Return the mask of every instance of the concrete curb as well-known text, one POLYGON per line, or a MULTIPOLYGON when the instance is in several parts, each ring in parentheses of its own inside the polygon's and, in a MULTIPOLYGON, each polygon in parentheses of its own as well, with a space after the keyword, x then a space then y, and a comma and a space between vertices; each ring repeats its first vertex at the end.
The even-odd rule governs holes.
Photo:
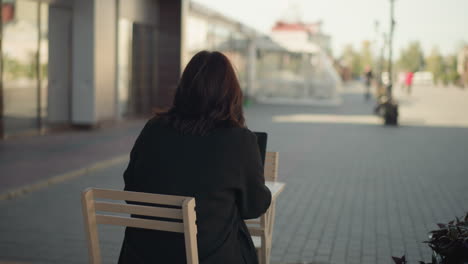
POLYGON ((94 163, 89 166, 62 174, 45 179, 32 184, 27 185, 9 190, 0 194, 0 201, 5 200, 10 200, 32 192, 38 190, 43 189, 51 185, 63 182, 86 174, 95 171, 103 169, 128 161, 130 155, 127 154, 123 155, 119 155, 112 158, 94 163))

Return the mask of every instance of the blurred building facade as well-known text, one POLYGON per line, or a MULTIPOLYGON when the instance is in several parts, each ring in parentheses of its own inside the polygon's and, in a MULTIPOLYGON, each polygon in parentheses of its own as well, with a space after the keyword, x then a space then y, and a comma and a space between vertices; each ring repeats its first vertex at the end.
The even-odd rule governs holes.
POLYGON ((301 50, 306 49, 310 52, 315 52, 319 50, 319 49, 327 53, 331 53, 331 37, 322 31, 322 20, 314 23, 305 23, 298 21, 295 22, 291 21, 288 22, 284 21, 279 21, 273 26, 271 34, 273 38, 278 41, 287 43, 287 45, 295 45, 294 47, 301 50))
POLYGON ((339 88, 340 90, 341 80, 334 66, 329 54, 331 48, 330 37, 321 31, 322 22, 312 23, 305 23, 298 21, 278 21, 273 27, 270 34, 272 40, 296 56, 283 57, 277 64, 281 66, 268 71, 281 80, 275 80, 276 85, 267 85, 262 88, 262 99, 271 100, 279 102, 297 101, 308 102, 328 101, 337 99, 339 88))
POLYGON ((195 2, 190 1, 187 14, 186 27, 185 31, 187 41, 185 42, 184 63, 188 63, 189 59, 198 52, 202 50, 217 50, 222 52, 231 60, 235 67, 238 75, 241 86, 245 89, 248 85, 248 72, 252 62, 249 59, 249 53, 248 46, 257 34, 255 30, 224 15, 208 8, 195 2))
POLYGON ((70 125, 92 127, 107 120, 114 120, 133 115, 148 114, 155 108, 169 106, 181 71, 184 12, 188 1, 182 0, 171 1, 159 0, 54 0, 41 1, 37 0, 1 0, 1 37, 0 126, 0 137, 42 130, 47 127, 70 125))
POLYGON ((182 68, 195 53, 201 50, 219 50, 228 56, 236 68, 245 96, 260 101, 287 99, 293 102, 308 100, 326 100, 336 98, 340 80, 327 54, 331 39, 321 31, 321 23, 301 24, 299 32, 304 39, 301 46, 313 47, 305 50, 290 46, 295 41, 290 32, 284 31, 277 24, 270 34, 263 33, 220 13, 188 0, 46 0, 2 0, 1 38, 0 107, 0 138, 31 132, 40 132, 54 127, 71 126, 93 127, 105 121, 152 114, 156 109, 170 106, 182 68), (283 41, 279 36, 283 33, 283 41))
POLYGON ((185 62, 197 52, 204 49, 221 51, 230 58, 237 70, 241 85, 247 97, 264 102, 291 102, 291 103, 333 100, 337 97, 340 84, 340 79, 328 55, 328 51, 330 47, 330 37, 321 32, 321 23, 292 25, 281 22, 275 26, 270 34, 260 32, 244 24, 194 2, 189 3, 186 33, 187 38, 185 54, 185 62), (299 30, 290 30, 291 27, 299 30))

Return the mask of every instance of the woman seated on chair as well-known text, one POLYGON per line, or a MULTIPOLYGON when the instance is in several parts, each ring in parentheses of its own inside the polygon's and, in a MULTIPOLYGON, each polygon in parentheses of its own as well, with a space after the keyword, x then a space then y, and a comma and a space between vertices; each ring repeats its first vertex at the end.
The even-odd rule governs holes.
MULTIPOLYGON (((184 71, 177 88, 172 106, 168 111, 156 114, 145 126, 138 137, 130 154, 130 162, 124 173, 125 190, 132 191, 195 197, 196 201, 198 251, 200 263, 227 264, 254 263, 258 262, 254 246, 244 220, 261 216, 269 207, 271 200, 271 194, 265 184, 261 159, 255 135, 246 127, 242 109, 243 98, 239 83, 233 68, 227 57, 218 52, 203 51, 196 54, 191 60, 184 71)), ((127 228, 118 263, 168 263, 186 263, 183 234, 132 228, 127 228)))

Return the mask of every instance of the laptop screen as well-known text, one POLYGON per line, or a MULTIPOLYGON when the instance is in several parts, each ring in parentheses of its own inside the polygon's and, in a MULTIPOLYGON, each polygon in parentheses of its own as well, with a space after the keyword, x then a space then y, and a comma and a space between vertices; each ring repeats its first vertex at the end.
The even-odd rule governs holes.
POLYGON ((267 133, 263 132, 254 132, 257 137, 257 141, 262 160, 262 163, 264 166, 265 162, 266 151, 267 141, 267 133))

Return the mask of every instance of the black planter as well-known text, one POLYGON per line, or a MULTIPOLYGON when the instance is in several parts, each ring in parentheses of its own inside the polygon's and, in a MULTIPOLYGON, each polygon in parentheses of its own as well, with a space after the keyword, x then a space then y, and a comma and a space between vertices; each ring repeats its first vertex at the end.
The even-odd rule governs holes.
POLYGON ((395 101, 384 98, 377 106, 374 110, 376 114, 380 115, 384 120, 384 125, 394 126, 398 125, 398 116, 399 114, 398 109, 398 105, 395 101))

